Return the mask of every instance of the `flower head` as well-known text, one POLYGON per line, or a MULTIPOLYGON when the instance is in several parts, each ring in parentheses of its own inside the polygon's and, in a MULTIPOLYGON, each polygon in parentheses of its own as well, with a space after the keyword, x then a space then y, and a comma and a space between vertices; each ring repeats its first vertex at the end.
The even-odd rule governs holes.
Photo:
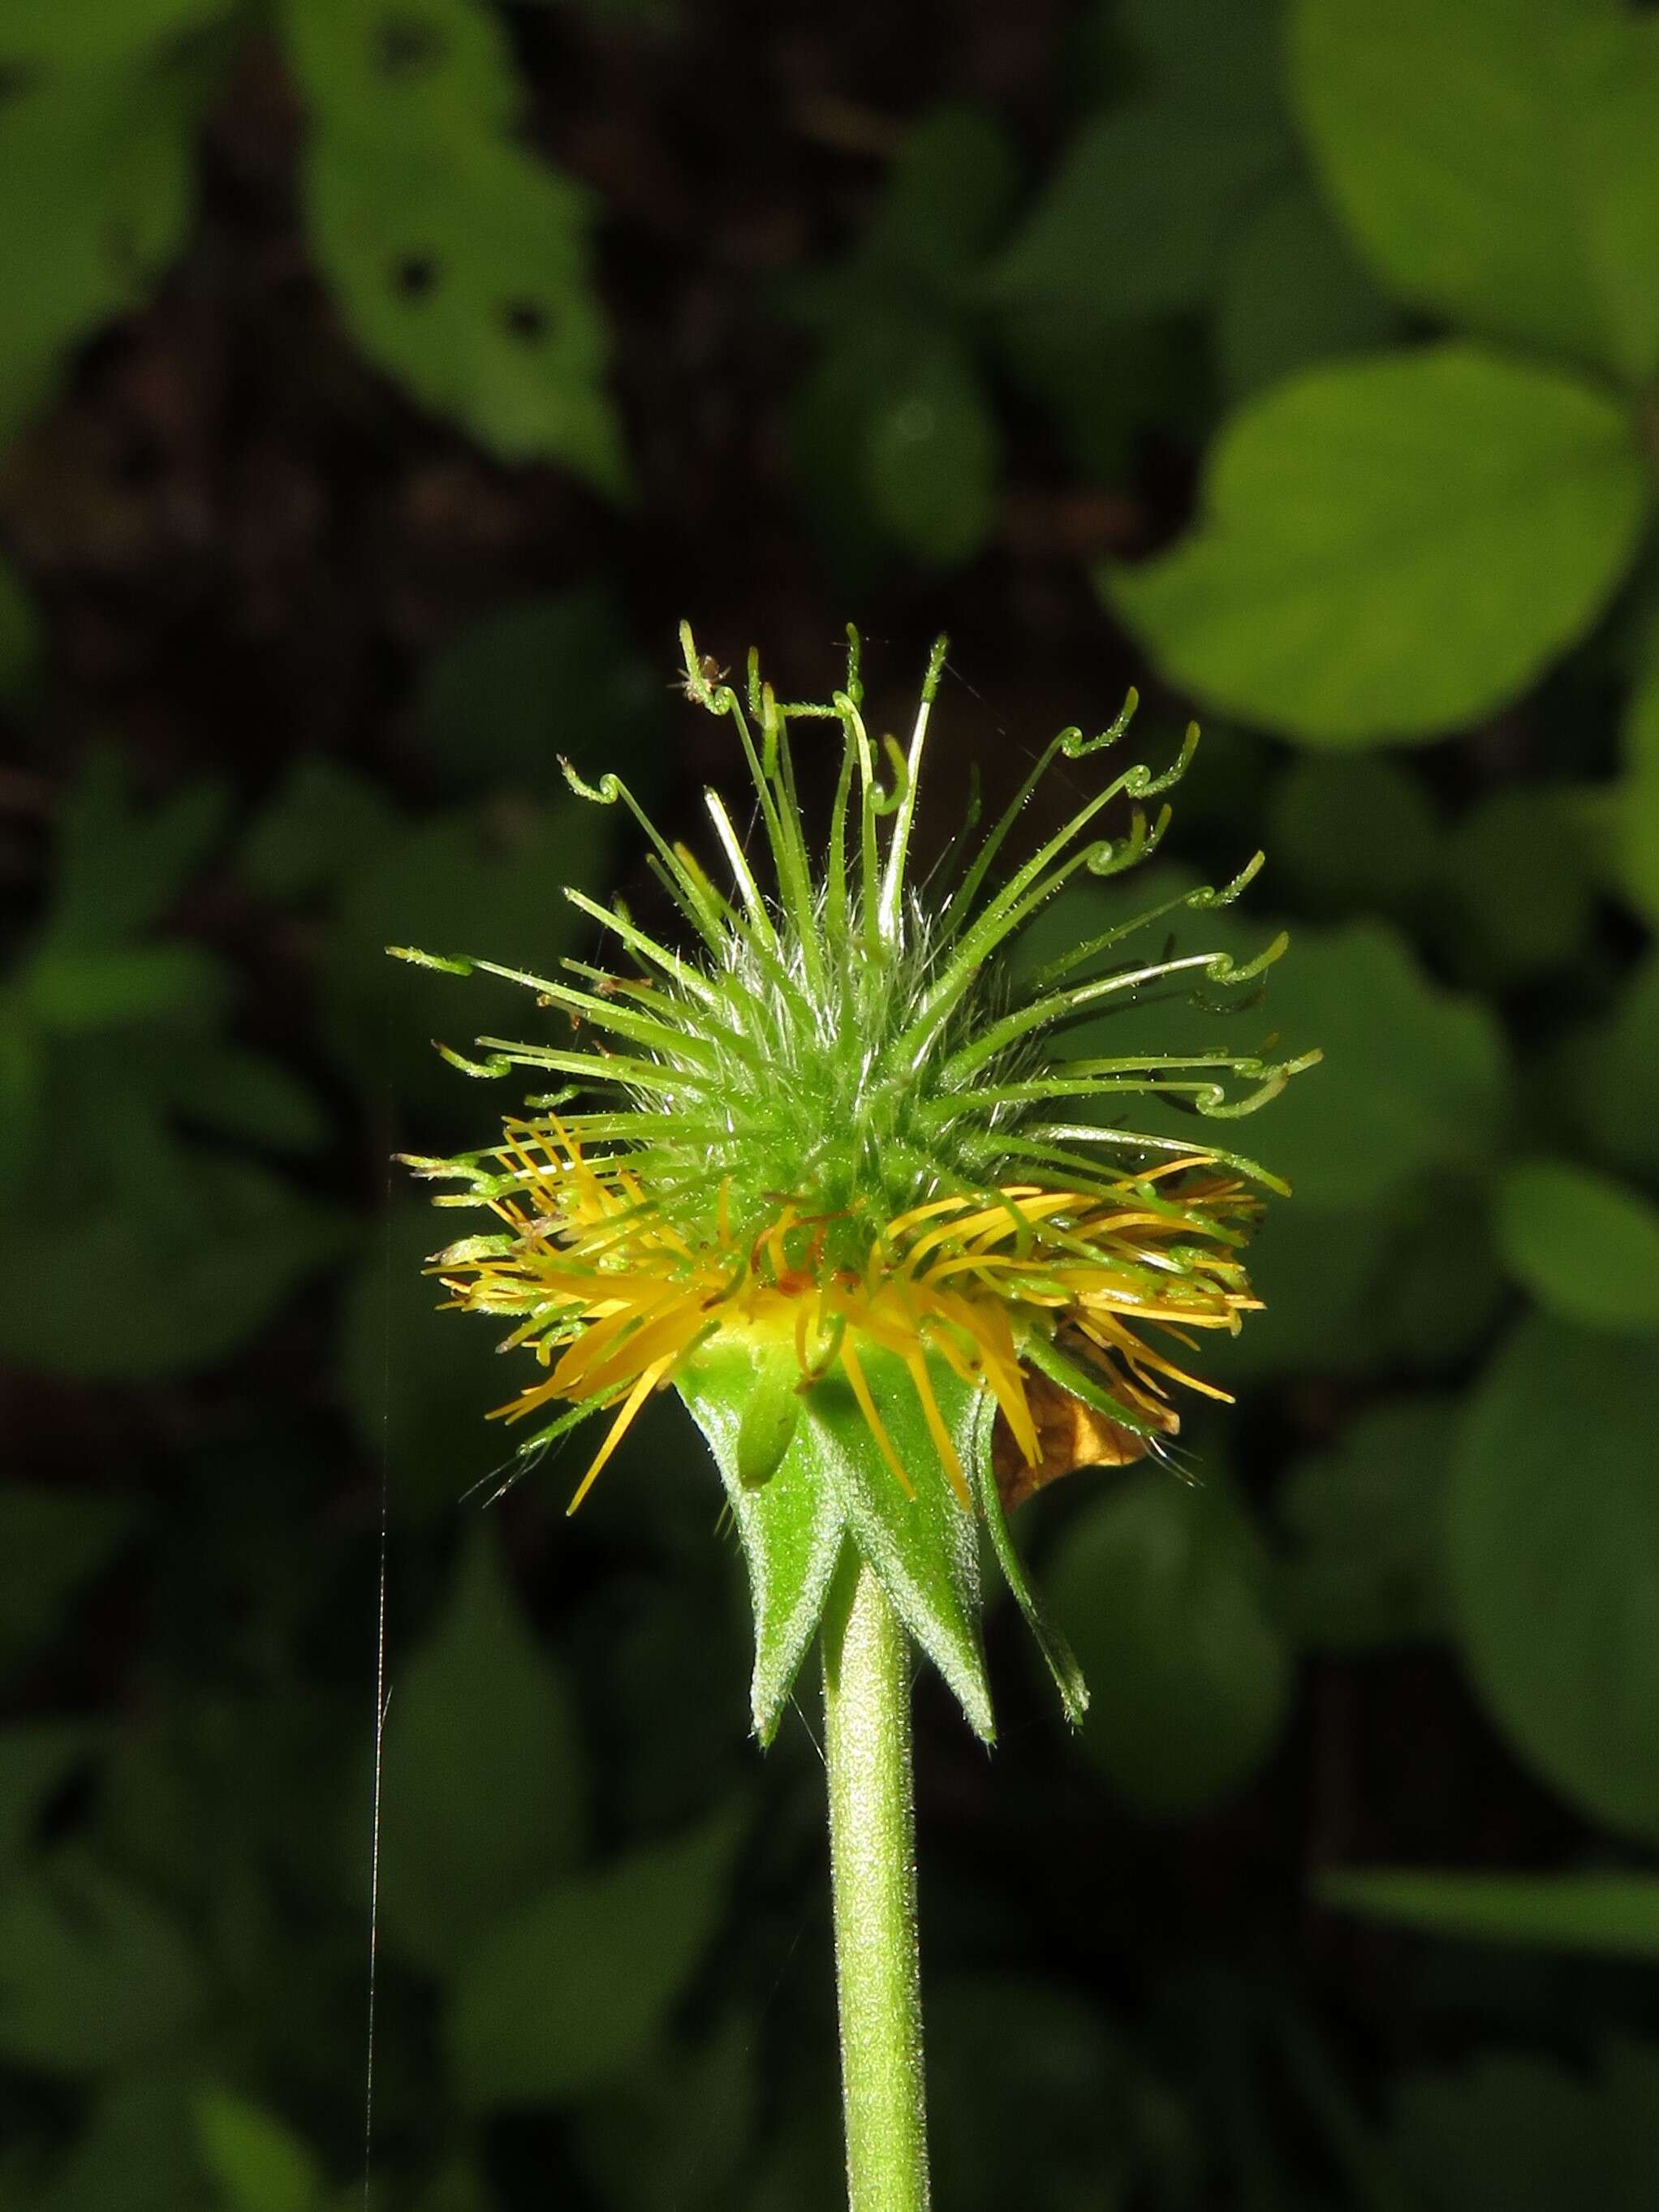
POLYGON ((1118 1127, 1111 1113, 1133 1093, 1158 1093, 1212 1120, 1250 1111, 1307 1062, 1240 1054, 1058 1059, 1055 1041, 1073 1024, 1176 983, 1237 996, 1285 949, 1282 938, 1247 964, 1215 953, 1134 958, 1129 942, 1158 920, 1231 902, 1256 871, 1260 854, 1225 888, 1183 892, 1074 946, 1014 994, 1001 964, 1012 939, 1073 877, 1117 875, 1157 848, 1170 811, 1146 811, 1191 759, 1194 729, 1170 770, 1126 767, 1017 866, 999 869, 1008 837, 1054 760, 1085 761, 1121 739, 1135 702, 1096 738, 1071 728, 1053 740, 1002 818, 970 852, 971 817, 948 887, 925 902, 909 875, 927 725, 945 658, 936 646, 908 745, 873 738, 865 722, 855 633, 845 684, 827 705, 780 703, 750 655, 746 702, 717 676, 683 628, 688 696, 735 725, 769 863, 764 884, 721 799, 706 799, 730 891, 683 845, 664 840, 618 779, 567 777, 581 798, 633 811, 681 924, 676 945, 574 889, 566 896, 615 938, 630 974, 568 959, 559 978, 402 951, 426 964, 513 976, 577 1026, 558 1043, 480 1040, 488 1058, 454 1063, 481 1075, 527 1066, 568 1086, 530 1103, 486 1152, 414 1167, 465 1186, 437 1202, 489 1208, 494 1227, 451 1246, 433 1262, 458 1305, 508 1318, 542 1370, 499 1414, 512 1424, 551 1412, 521 1449, 531 1452, 588 1417, 605 1417, 573 1510, 653 1391, 677 1383, 714 1440, 735 1502, 753 1498, 794 1449, 800 1411, 855 1429, 901 1499, 941 1484, 962 1509, 1017 1500, 1082 1455, 1127 1460, 1177 1431, 1175 1386, 1224 1396, 1189 1370, 1200 1331, 1236 1328, 1255 1304, 1238 1253, 1273 1176, 1231 1151, 1118 1127), (817 726, 840 747, 826 846, 819 858, 805 827, 792 743, 817 726), (706 1407, 711 1374, 736 1377, 735 1432, 706 1407))

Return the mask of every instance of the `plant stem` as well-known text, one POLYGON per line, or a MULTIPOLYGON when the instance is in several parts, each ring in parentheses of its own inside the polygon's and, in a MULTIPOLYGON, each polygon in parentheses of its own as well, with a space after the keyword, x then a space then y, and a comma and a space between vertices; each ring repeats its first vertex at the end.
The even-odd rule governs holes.
POLYGON ((850 2212, 925 2212, 929 2203, 915 1886, 908 1640, 875 1576, 860 1561, 855 1580, 848 1573, 826 1615, 824 1631, 825 1743, 850 2212))

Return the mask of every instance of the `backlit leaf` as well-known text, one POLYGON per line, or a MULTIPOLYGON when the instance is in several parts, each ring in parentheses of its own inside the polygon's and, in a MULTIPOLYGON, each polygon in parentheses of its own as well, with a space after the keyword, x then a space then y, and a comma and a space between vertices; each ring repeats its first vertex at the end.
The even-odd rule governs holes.
POLYGON ((1659 1838, 1659 1741, 1651 1723, 1659 1698, 1659 1613, 1634 1596, 1659 1572, 1659 1487, 1653 1480, 1653 1437, 1659 1432, 1659 1364, 1620 1340, 1535 1318, 1522 1324, 1490 1367, 1471 1406, 1454 1460, 1449 1524, 1450 1592, 1465 1661, 1494 1718, 1525 1758, 1557 1787, 1613 1826, 1659 1838))
POLYGON ((1470 347, 1449 344, 1309 371, 1247 405, 1224 428, 1209 461, 1199 526, 1167 555, 1106 574, 1105 592, 1168 672, 1206 702, 1318 744, 1419 737, 1484 713, 1519 692, 1592 623, 1629 562, 1652 497, 1622 408, 1589 385, 1470 347))
POLYGON ((1542 1158, 1519 1162, 1506 1172, 1497 1194, 1497 1234, 1509 1269, 1549 1311, 1586 1328, 1640 1334, 1659 1332, 1659 1210, 1639 1194, 1599 1171, 1572 1162, 1542 1158))

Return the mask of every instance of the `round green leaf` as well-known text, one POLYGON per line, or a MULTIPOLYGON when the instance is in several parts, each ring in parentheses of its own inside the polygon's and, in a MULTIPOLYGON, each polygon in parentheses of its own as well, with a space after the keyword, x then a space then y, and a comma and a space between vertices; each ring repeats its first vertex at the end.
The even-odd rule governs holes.
POLYGON ((1508 1171, 1497 1194, 1497 1234, 1510 1272, 1552 1313, 1589 1328, 1635 1333, 1659 1332, 1659 1210, 1638 1194, 1597 1170, 1565 1161, 1540 1158, 1518 1164, 1508 1171))
POLYGON ((1659 1611, 1650 1601, 1659 1574, 1659 1485, 1654 1481, 1654 1437, 1659 1434, 1659 1362, 1634 1357, 1628 1345, 1535 1318, 1522 1324, 1489 1370, 1476 1397, 1454 1460, 1449 1516, 1450 1591, 1466 1662, 1491 1711, 1521 1752, 1551 1783, 1610 1825, 1659 1839, 1659 1611))
POLYGON ((1653 128, 1659 52, 1653 26, 1620 20, 1620 9, 1534 0, 1303 0, 1292 15, 1291 83, 1311 144, 1344 216, 1383 273, 1406 299, 1482 331, 1607 363, 1637 377, 1650 371, 1659 333, 1653 302, 1654 202, 1659 196, 1659 132, 1653 128))
POLYGON ((1486 712, 1521 690, 1593 621, 1626 567, 1650 508, 1650 488, 1624 410, 1586 384, 1465 346, 1450 345, 1308 372, 1244 408, 1224 430, 1208 465, 1203 514, 1196 531, 1169 553, 1141 566, 1109 568, 1103 588, 1168 672, 1201 699, 1316 744, 1420 737, 1486 712))
POLYGON ((1429 795, 1409 766, 1382 756, 1313 755, 1298 757, 1272 789, 1265 840, 1275 872, 1286 877, 1306 902, 1321 912, 1357 908, 1416 908, 1439 859, 1440 831, 1429 795))
POLYGON ((866 461, 867 489, 873 511, 889 536, 921 562, 942 567, 966 560, 980 549, 994 526, 999 451, 995 422, 972 361, 955 340, 942 333, 921 334, 908 349, 904 375, 884 392, 869 424, 866 461))
POLYGON ((1164 1469, 1133 1474, 1067 1529, 1048 1577, 1054 1607, 1091 1689, 1091 1703, 1078 1741, 1085 1754, 1121 1795, 1150 1814, 1173 1818, 1195 1812, 1241 1784, 1271 1749, 1284 1721, 1292 1678, 1289 1654, 1264 1601, 1266 1567, 1258 1540, 1223 1487, 1184 1486, 1164 1469))

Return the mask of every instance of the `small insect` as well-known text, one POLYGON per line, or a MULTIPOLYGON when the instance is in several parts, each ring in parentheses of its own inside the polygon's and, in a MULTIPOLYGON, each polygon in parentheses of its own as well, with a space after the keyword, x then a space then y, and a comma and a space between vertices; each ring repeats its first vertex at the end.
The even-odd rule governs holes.
POLYGON ((704 654, 700 658, 699 669, 701 683, 689 672, 682 672, 672 679, 668 688, 679 691, 689 702, 699 702, 704 690, 725 680, 730 669, 720 664, 712 654, 704 654))

